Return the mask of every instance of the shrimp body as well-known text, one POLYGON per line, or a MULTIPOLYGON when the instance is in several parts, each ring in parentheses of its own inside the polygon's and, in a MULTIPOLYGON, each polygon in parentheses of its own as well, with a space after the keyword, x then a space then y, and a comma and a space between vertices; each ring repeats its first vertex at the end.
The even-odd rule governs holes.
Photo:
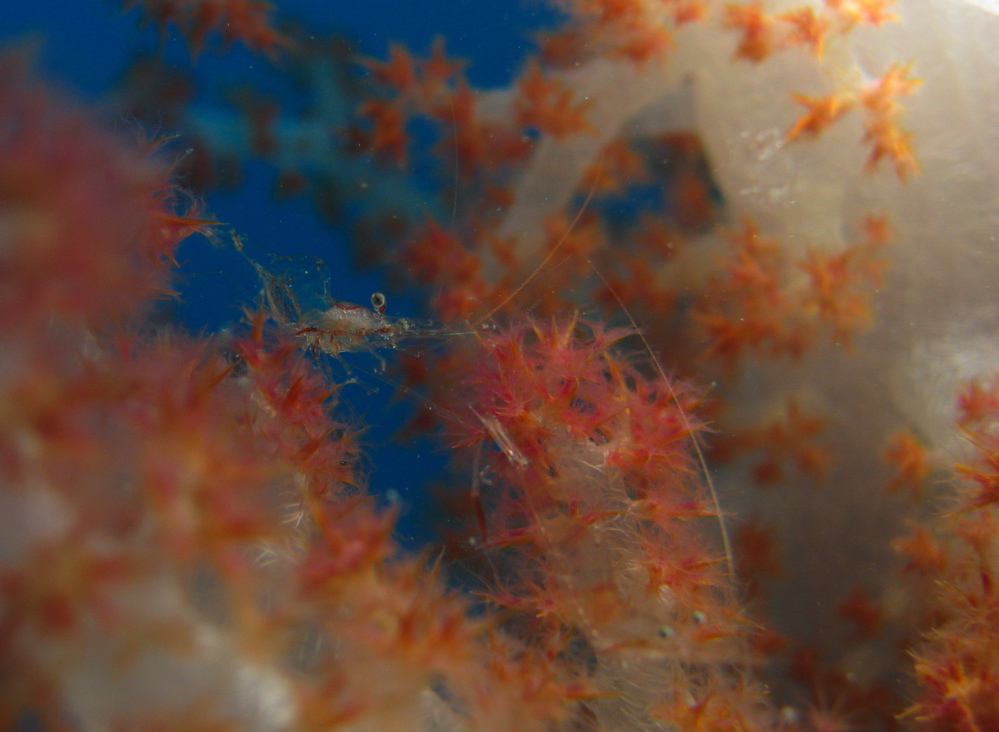
POLYGON ((298 324, 296 334, 304 339, 311 348, 336 357, 345 352, 371 351, 384 348, 395 348, 403 339, 413 339, 449 335, 450 331, 408 318, 394 318, 384 314, 384 298, 375 292, 372 308, 344 301, 335 301, 328 309, 306 313, 298 324))
POLYGON ((280 328, 297 336, 315 353, 324 353, 341 360, 341 354, 363 352, 378 354, 378 350, 398 348, 400 342, 469 334, 457 332, 430 322, 385 315, 386 297, 378 291, 371 295, 371 307, 331 298, 328 289, 328 277, 322 260, 309 257, 274 257, 281 271, 270 271, 246 255, 241 237, 233 233, 233 245, 255 269, 263 288, 263 295, 271 317, 280 328), (299 297, 304 291, 318 307, 307 309, 301 307, 299 297))

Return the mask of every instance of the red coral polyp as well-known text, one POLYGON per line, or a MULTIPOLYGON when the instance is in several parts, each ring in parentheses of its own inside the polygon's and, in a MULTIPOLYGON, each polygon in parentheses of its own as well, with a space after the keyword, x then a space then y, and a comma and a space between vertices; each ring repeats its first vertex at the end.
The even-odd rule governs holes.
POLYGON ((461 445, 493 444, 501 457, 493 468, 538 502, 565 501, 581 506, 617 510, 624 491, 632 499, 651 499, 700 504, 690 433, 699 426, 686 413, 694 405, 688 391, 642 372, 639 362, 614 355, 614 345, 634 331, 608 328, 574 319, 561 323, 526 322, 483 336, 481 353, 465 379, 467 391, 458 399, 468 417, 453 425, 461 445), (566 475, 601 474, 601 479, 566 480, 566 475))

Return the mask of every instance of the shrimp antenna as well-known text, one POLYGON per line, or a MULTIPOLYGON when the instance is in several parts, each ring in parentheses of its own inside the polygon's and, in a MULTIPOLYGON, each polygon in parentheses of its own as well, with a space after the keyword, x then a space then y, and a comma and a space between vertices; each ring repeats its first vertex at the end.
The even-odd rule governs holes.
POLYGON ((476 329, 484 322, 488 320, 512 300, 548 265, 571 234, 583 215, 592 199, 599 181, 602 170, 602 156, 598 154, 594 168, 595 172, 594 179, 582 204, 562 236, 543 259, 515 290, 502 299, 499 303, 484 315, 472 323, 472 329, 476 329))
POLYGON ((715 485, 707 464, 697 433, 693 428, 670 380, 667 376, 659 359, 654 353, 646 336, 639 328, 634 318, 617 292, 591 260, 587 258, 587 262, 613 296, 648 352, 658 373, 667 387, 671 397, 677 406, 686 429, 691 436, 696 456, 701 466, 717 517, 728 570, 732 577, 736 577, 730 538, 715 485))

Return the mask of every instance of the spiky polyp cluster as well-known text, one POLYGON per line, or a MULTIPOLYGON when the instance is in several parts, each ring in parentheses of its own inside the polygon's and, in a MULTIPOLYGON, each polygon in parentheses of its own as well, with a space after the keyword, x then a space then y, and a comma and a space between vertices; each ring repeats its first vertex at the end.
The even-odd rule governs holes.
POLYGON ((974 450, 966 464, 956 466, 961 479, 956 485, 956 506, 942 518, 939 535, 954 537, 948 545, 929 532, 918 533, 904 543, 910 566, 930 579, 936 598, 931 616, 935 624, 922 647, 915 652, 915 673, 918 684, 915 702, 903 716, 916 722, 915 728, 937 731, 974 732, 999 728, 999 523, 999 379, 970 383, 959 397, 959 424, 974 450))
POLYGON ((614 356, 612 344, 631 333, 571 320, 563 323, 518 325, 483 337, 480 357, 467 379, 467 419, 455 425, 463 443, 480 451, 478 480, 489 520, 484 529, 497 577, 487 596, 515 619, 510 624, 536 647, 544 647, 562 670, 586 681, 591 697, 583 703, 608 728, 638 719, 669 718, 684 726, 684 715, 697 715, 701 729, 751 729, 760 723, 762 694, 748 685, 742 672, 749 661, 748 624, 737 614, 723 558, 701 536, 717 517, 692 454, 693 432, 701 428, 689 414, 695 400, 689 389, 643 372, 635 361, 614 356))

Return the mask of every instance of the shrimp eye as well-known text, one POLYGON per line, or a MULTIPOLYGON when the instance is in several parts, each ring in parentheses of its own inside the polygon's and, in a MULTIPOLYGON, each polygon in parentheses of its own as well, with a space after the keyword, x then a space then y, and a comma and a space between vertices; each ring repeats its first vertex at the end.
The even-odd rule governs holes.
POLYGON ((384 294, 380 292, 376 292, 371 295, 371 301, 372 307, 377 313, 382 314, 384 313, 386 306, 386 298, 384 294))

